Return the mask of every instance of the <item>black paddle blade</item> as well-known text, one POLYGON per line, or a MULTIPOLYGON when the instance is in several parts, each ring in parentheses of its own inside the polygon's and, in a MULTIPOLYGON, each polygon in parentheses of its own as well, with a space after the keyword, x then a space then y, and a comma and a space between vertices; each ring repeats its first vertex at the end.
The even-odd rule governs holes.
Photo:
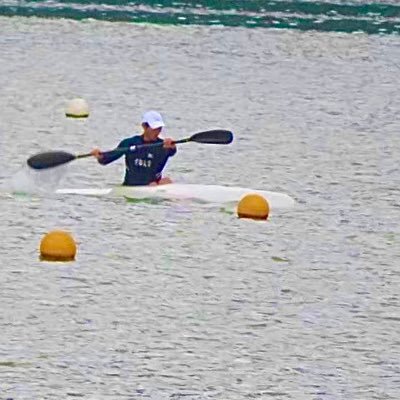
POLYGON ((45 152, 37 154, 31 157, 27 161, 27 163, 31 168, 40 170, 41 169, 45 169, 55 167, 69 162, 75 159, 77 157, 70 153, 62 151, 48 151, 50 152, 45 152))
POLYGON ((225 130, 210 130, 208 131, 200 132, 195 134, 191 136, 189 140, 199 143, 218 144, 227 144, 231 143, 233 139, 233 135, 231 131, 225 130))

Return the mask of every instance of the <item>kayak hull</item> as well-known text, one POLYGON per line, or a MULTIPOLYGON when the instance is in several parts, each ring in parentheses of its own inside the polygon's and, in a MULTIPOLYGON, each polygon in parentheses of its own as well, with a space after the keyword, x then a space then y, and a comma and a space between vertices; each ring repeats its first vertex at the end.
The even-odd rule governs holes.
POLYGON ((181 200, 188 199, 201 202, 222 204, 227 203, 237 203, 244 195, 252 193, 258 194, 267 199, 271 209, 277 209, 292 208, 295 204, 295 200, 291 197, 283 193, 239 187, 233 187, 218 185, 185 184, 174 183, 170 184, 153 186, 117 186, 112 188, 58 189, 56 194, 69 194, 95 196, 120 197, 124 197, 130 199, 157 198, 175 200, 181 200))

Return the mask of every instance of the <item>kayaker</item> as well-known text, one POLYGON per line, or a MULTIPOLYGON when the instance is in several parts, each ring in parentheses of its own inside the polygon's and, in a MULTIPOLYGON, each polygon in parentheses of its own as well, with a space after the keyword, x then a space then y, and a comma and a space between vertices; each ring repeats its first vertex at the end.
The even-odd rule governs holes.
POLYGON ((162 177, 162 172, 169 158, 176 154, 176 147, 172 139, 168 138, 164 139, 159 138, 160 133, 165 125, 161 115, 156 111, 152 110, 144 113, 142 119, 143 134, 124 139, 120 142, 116 149, 110 152, 102 153, 98 148, 92 149, 91 154, 96 157, 100 164, 106 165, 116 160, 125 155, 126 170, 123 185, 131 186, 136 185, 157 185, 171 183, 170 177, 162 177), (117 149, 121 148, 125 148, 151 143, 162 143, 162 145, 154 147, 140 148, 133 151, 122 152, 117 149))

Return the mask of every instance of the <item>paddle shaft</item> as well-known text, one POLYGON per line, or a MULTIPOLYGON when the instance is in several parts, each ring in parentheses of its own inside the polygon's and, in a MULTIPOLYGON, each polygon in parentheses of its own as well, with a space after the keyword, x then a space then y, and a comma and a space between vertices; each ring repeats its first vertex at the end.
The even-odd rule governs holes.
POLYGON ((74 157, 77 159, 89 157, 94 155, 91 153, 86 153, 84 154, 79 154, 74 157))
MULTIPOLYGON (((33 156, 28 159, 27 162, 30 167, 34 169, 45 169, 55 167, 69 162, 73 160, 93 156, 95 155, 91 153, 87 153, 75 155, 64 151, 50 151, 48 152, 40 153, 33 156)), ((175 144, 179 144, 193 141, 194 142, 206 144, 228 144, 232 142, 233 138, 232 132, 225 130, 211 130, 197 133, 188 138, 178 140, 173 142, 175 144)), ((158 147, 164 145, 164 141, 160 141, 153 143, 147 143, 118 148, 105 152, 100 152, 100 155, 106 156, 110 154, 122 154, 135 151, 144 148, 158 147)))
MULTIPOLYGON (((102 152, 101 154, 106 156, 113 153, 119 153, 126 154, 124 153, 134 152, 143 148, 150 148, 163 146, 164 142, 155 142, 157 143, 152 143, 136 145, 133 145, 129 147, 125 147, 117 148, 113 150, 102 152)), ((190 141, 190 139, 183 139, 172 142, 175 144, 177 144, 184 143, 190 141)), ((77 158, 81 158, 90 156, 92 154, 88 153, 90 154, 84 154, 77 157, 77 158)))
MULTIPOLYGON (((64 153, 68 156, 65 158, 63 153, 63 160, 57 160, 43 161, 42 157, 42 162, 36 163, 35 156, 31 157, 28 161, 28 165, 35 169, 45 169, 64 164, 76 159, 88 158, 94 155, 92 153, 88 153, 73 155, 74 154, 64 153)), ((142 148, 155 147, 163 146, 163 142, 158 142, 156 143, 152 143, 118 148, 104 152, 101 152, 101 154, 106 156, 110 154, 118 152, 123 154, 131 151, 133 152, 142 148)), ((182 139, 172 143, 177 144, 184 143, 190 141, 190 137, 189 139, 182 139)), ((54 154, 58 154, 58 152, 54 152, 54 154)), ((38 155, 39 157, 44 153, 38 155)))

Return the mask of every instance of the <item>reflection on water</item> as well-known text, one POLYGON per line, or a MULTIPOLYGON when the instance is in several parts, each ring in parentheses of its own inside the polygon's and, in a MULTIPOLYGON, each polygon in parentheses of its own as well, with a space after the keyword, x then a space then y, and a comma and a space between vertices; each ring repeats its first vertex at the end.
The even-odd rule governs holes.
POLYGON ((13 0, 11 4, 0 4, 0 15, 9 16, 34 16, 48 18, 67 18, 79 20, 92 19, 104 20, 111 22, 126 22, 179 25, 213 25, 252 28, 258 27, 280 29, 291 29, 311 31, 362 32, 373 34, 382 34, 399 33, 399 23, 400 7, 392 0, 365 0, 349 1, 342 5, 337 1, 315 1, 293 0, 288 1, 232 0, 228 1, 210 0, 183 0, 179 1, 167 0, 162 1, 146 0, 137 1, 131 0, 113 1, 107 0, 41 1, 33 0, 17 1, 13 0))

